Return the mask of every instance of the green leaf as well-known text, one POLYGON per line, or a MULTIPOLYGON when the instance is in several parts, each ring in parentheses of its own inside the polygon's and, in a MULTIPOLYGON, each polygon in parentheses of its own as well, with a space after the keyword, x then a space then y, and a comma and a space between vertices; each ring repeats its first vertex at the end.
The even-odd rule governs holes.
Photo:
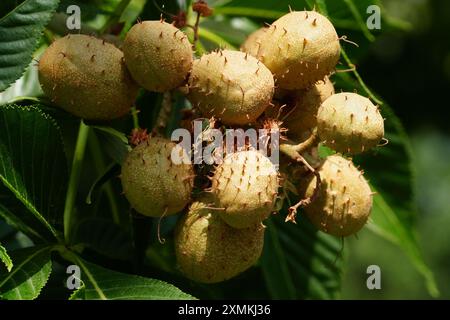
POLYGON ((11 256, 15 264, 10 273, 0 269, 0 298, 11 300, 28 300, 37 298, 39 295, 41 290, 46 284, 51 272, 52 266, 50 255, 51 249, 48 247, 32 247, 11 252, 11 256))
MULTIPOLYGON (((32 61, 23 75, 20 79, 19 79, 7 89, 0 93, 0 105, 14 102, 16 103, 24 98, 33 99, 38 99, 36 97, 42 95, 42 90, 38 78, 38 69, 35 64, 37 62, 32 61)), ((40 47, 36 53, 38 55, 42 48, 43 52, 43 47, 40 47)))
POLYGON ((251 17, 264 18, 273 20, 277 19, 286 13, 285 11, 281 11, 275 10, 252 7, 233 7, 225 6, 223 7, 218 7, 214 9, 215 14, 233 15, 251 17))
POLYGON ((26 221, 21 218, 22 214, 18 211, 13 212, 0 203, 0 218, 4 219, 6 223, 17 230, 22 232, 28 236, 32 239, 38 242, 44 240, 44 239, 40 233, 34 229, 33 220, 30 221, 30 219, 26 221))
MULTIPOLYGON (((343 82, 347 84, 347 88, 350 89, 353 85, 358 87, 371 99, 377 104, 382 105, 383 103, 367 86, 364 82, 357 69, 354 63, 350 59, 345 49, 341 46, 341 54, 350 69, 355 77, 356 81, 348 76, 347 74, 342 73, 339 75, 343 82)), ((394 116, 397 122, 401 125, 398 119, 394 116)))
POLYGON ((82 221, 78 224, 73 233, 73 240, 75 244, 80 243, 86 245, 100 253, 108 257, 125 260, 130 259, 133 253, 133 244, 131 235, 128 233, 121 227, 115 224, 110 220, 99 218, 90 218, 82 221))
POLYGON ((128 144, 128 140, 127 135, 111 127, 97 126, 92 126, 90 127, 96 129, 96 131, 100 131, 108 134, 116 138, 124 144, 128 144))
POLYGON ((288 13, 290 8, 295 11, 315 9, 329 18, 337 29, 339 34, 347 34, 347 32, 352 32, 348 35, 352 37, 355 31, 362 36, 360 40, 366 39, 372 42, 375 38, 373 32, 367 29, 366 20, 369 16, 366 11, 368 6, 372 5, 376 5, 380 7, 382 11, 382 18, 383 28, 388 27, 392 29, 410 30, 411 26, 407 22, 396 19, 390 16, 383 8, 381 1, 377 0, 346 0, 342 1, 330 0, 285 0, 271 1, 249 0, 243 1, 235 0, 229 1, 218 1, 212 4, 216 15, 223 15, 237 17, 246 17, 260 19, 265 19, 261 22, 270 22, 288 13))
MULTIPOLYGON (((313 5, 312 6, 312 7, 316 6, 318 11, 326 15, 328 15, 328 8, 327 10, 326 0, 315 0, 313 5)), ((311 3, 309 3, 310 8, 311 7, 311 3)), ((313 0, 309 1, 312 2, 312 1, 313 0)))
MULTIPOLYGON (((378 194, 374 196, 373 211, 371 216, 371 220, 368 226, 370 230, 391 241, 401 247, 405 253, 411 260, 414 265, 419 272, 425 279, 428 290, 431 296, 436 297, 440 295, 433 273, 426 264, 418 244, 417 237, 413 229, 407 227, 403 220, 402 222, 393 210, 395 210, 387 203, 382 194, 378 194)), ((372 185, 372 190, 377 190, 373 187, 372 185)))
POLYGON ((105 151, 116 163, 121 165, 131 148, 128 144, 128 140, 127 136, 123 133, 113 128, 97 126, 91 126, 91 128, 94 128, 100 143, 105 151))
POLYGON ((89 192, 86 199, 86 203, 88 204, 92 204, 92 199, 99 194, 101 187, 107 183, 111 179, 118 176, 120 173, 120 166, 115 163, 111 163, 105 170, 94 182, 89 190, 89 192))
POLYGON ((77 293, 71 296, 77 299, 96 300, 126 300, 130 299, 137 300, 190 300, 195 298, 185 293, 184 293, 174 286, 162 281, 139 276, 126 274, 106 269, 97 265, 88 262, 72 254, 73 260, 81 269, 81 279, 84 286, 78 290, 83 290, 85 294, 77 293))
POLYGON ((220 19, 214 18, 207 19, 203 20, 200 24, 200 29, 205 28, 217 35, 218 35, 226 41, 238 48, 246 39, 247 35, 258 29, 261 26, 250 19, 243 17, 221 17, 220 19))
POLYGON ((83 283, 82 283, 79 289, 76 290, 70 295, 69 300, 84 300, 85 298, 85 287, 83 283))
MULTIPOLYGON (((344 1, 356 22, 366 38, 370 41, 372 42, 376 39, 375 38, 371 33, 367 27, 367 25, 360 10, 362 8, 357 6, 353 0, 344 0, 344 1)), ((362 3, 365 1, 358 1, 358 5, 363 5, 362 9, 364 10, 367 8, 368 4, 362 3)), ((373 4, 373 0, 371 0, 371 4, 373 4)))
POLYGON ((8 271, 9 273, 13 267, 13 263, 7 252, 5 248, 0 244, 0 259, 5 265, 8 271))
POLYGON ((239 0, 230 0, 232 1, 227 1, 213 5, 214 9, 214 14, 220 14, 238 16, 254 17, 274 20, 289 12, 289 7, 293 10, 302 10, 309 6, 308 1, 302 0, 282 0, 272 1, 250 0, 243 1, 239 0))
POLYGON ((342 246, 339 239, 330 236, 318 231, 303 216, 299 216, 297 225, 284 222, 285 210, 273 217, 268 223, 267 233, 264 252, 261 261, 265 282, 273 299, 333 299, 339 296, 341 281, 341 272, 343 261, 341 256, 342 246))
POLYGON ((15 80, 19 79, 32 59, 32 54, 36 49, 44 29, 58 5, 59 0, 26 0, 5 16, 0 21, 0 92, 8 88, 15 80))
MULTIPOLYGON (((230 50, 234 50, 238 49, 235 46, 219 35, 211 31, 206 28, 200 28, 198 32, 199 36, 202 41, 206 41, 212 43, 212 48, 210 45, 208 49, 215 48, 225 48, 230 50)), ((208 46, 204 46, 208 48, 208 46)))
POLYGON ((273 223, 269 220, 266 224, 267 225, 264 249, 261 259, 263 275, 270 294, 273 299, 296 299, 295 288, 288 266, 286 254, 281 245, 280 242, 278 231, 273 223))
POLYGON ((0 180, 16 197, 52 234, 56 236, 55 225, 61 224, 62 220, 61 212, 64 207, 64 198, 67 180, 67 169, 60 131, 55 121, 35 106, 25 107, 14 105, 0 106, 0 180))

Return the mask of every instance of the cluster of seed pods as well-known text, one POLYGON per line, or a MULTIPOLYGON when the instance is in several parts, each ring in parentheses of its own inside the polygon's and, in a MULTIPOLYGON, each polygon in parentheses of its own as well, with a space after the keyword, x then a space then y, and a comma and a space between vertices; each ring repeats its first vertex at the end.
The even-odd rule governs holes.
MULTIPOLYGON (((145 21, 135 24, 127 34, 121 50, 103 40, 83 35, 71 35, 58 39, 46 51, 39 62, 39 76, 43 91, 56 105, 83 119, 101 121, 122 117, 129 112, 137 97, 139 86, 152 92, 165 92, 180 89, 200 116, 219 122, 219 128, 260 127, 280 128, 287 132, 287 142, 293 145, 313 141, 312 150, 322 143, 339 153, 322 159, 316 155, 313 167, 306 162, 306 173, 294 179, 300 198, 308 200, 303 211, 319 230, 341 237, 356 233, 364 226, 370 214, 373 194, 362 174, 346 156, 366 151, 378 145, 384 134, 384 121, 377 107, 368 99, 355 93, 335 93, 331 76, 340 56, 339 38, 331 22, 324 16, 314 11, 293 11, 251 34, 242 45, 241 50, 218 50, 196 57, 186 34, 174 26, 163 21, 145 21)), ((140 141, 129 153, 122 166, 121 180, 124 194, 133 209, 143 215, 159 218, 185 211, 175 229, 175 251, 179 268, 186 277, 199 282, 212 283, 227 280, 250 268, 259 259, 264 243, 264 222, 278 207, 282 185, 282 175, 266 155, 250 147, 226 155, 222 161, 207 172, 210 181, 208 186, 195 186, 195 175, 206 174, 190 163, 173 163, 174 152, 185 158, 188 152, 164 137, 153 136, 140 141), (201 195, 193 198, 193 191, 200 188, 201 195)), ((292 161, 291 165, 305 167, 297 162, 300 155, 292 161)))

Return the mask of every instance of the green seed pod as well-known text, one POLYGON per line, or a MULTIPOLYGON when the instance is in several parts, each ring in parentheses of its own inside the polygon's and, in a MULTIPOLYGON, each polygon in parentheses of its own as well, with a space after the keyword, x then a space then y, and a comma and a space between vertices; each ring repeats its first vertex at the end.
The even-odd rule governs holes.
POLYGON ((295 93, 294 102, 294 107, 289 113, 284 122, 284 124, 288 130, 288 136, 291 138, 303 140, 308 138, 311 134, 314 128, 317 127, 317 118, 318 110, 322 103, 329 97, 334 94, 334 86, 327 76, 324 81, 320 81, 309 90, 300 90, 295 93))
POLYGON ((178 164, 172 160, 172 152, 179 154, 182 158, 186 156, 182 148, 174 149, 176 144, 168 140, 156 137, 154 137, 136 146, 127 156, 122 167, 121 179, 124 193, 133 208, 140 213, 147 216, 157 217, 174 214, 180 211, 188 204, 193 186, 193 180, 194 174, 192 165, 188 164, 178 164))
POLYGON ((241 51, 245 52, 255 57, 257 57, 258 52, 261 44, 261 41, 263 37, 267 30, 267 28, 263 27, 250 34, 242 45, 241 47, 241 51))
POLYGON ((314 11, 300 11, 286 14, 274 22, 268 29, 260 40, 261 44, 257 57, 270 69, 277 81, 277 86, 288 90, 306 89, 329 74, 335 67, 339 59, 340 51, 339 39, 335 29, 330 21, 322 15, 314 11))
POLYGON ((177 225, 175 233, 175 249, 178 266, 185 276, 195 281, 205 283, 215 283, 227 280, 241 273, 249 268, 257 261, 261 254, 264 240, 264 227, 260 224, 244 229, 235 229, 227 225, 219 216, 216 210, 210 210, 208 202, 194 202, 191 206, 189 212, 180 219, 177 225))
POLYGON ((39 62, 39 80, 44 93, 58 106, 70 113, 87 120, 109 120, 121 117, 128 113, 137 96, 138 87, 132 79, 123 61, 123 53, 112 44, 96 38, 84 35, 68 35, 62 38, 58 39, 49 46, 42 56, 39 62))
POLYGON ((136 82, 149 91, 162 92, 168 91, 181 86, 186 79, 192 65, 193 57, 192 47, 185 34, 181 31, 172 25, 162 21, 144 21, 133 26, 127 34, 123 46, 126 64, 136 82))
POLYGON ((230 125, 244 125, 255 121, 264 111, 272 99, 274 90, 274 80, 270 71, 254 57, 242 52, 225 50, 218 52, 213 52, 203 56, 194 62, 189 81, 189 92, 188 99, 207 117, 213 116, 230 125))
MULTIPOLYGON (((328 156, 318 170, 321 178, 321 188, 317 196, 313 202, 304 209, 306 214, 312 223, 320 230, 335 236, 344 237, 358 232, 366 223, 371 211, 372 205, 372 193, 369 186, 362 173, 354 166, 352 162, 338 155, 328 156)), ((300 183, 299 194, 305 197, 310 197, 314 192, 316 185, 316 177, 311 178, 300 183)))
POLYGON ((356 154, 377 146, 384 135, 384 121, 377 107, 368 99, 357 94, 344 92, 333 95, 324 101, 319 109, 317 118, 318 124, 318 132, 320 139, 324 141, 327 146, 339 152, 356 154))
POLYGON ((216 206, 222 209, 219 212, 222 219, 231 226, 235 228, 246 228, 259 223, 268 217, 273 210, 277 196, 279 184, 277 171, 269 159, 257 151, 250 150, 248 151, 241 151, 228 155, 221 164, 217 167, 212 180, 212 190, 215 200, 216 206))

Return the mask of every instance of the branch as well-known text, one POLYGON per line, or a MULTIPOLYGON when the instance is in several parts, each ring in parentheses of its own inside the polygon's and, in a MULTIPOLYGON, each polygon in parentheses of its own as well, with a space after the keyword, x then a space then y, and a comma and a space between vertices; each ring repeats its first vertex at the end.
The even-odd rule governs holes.
POLYGON ((289 208, 289 212, 285 220, 286 222, 290 221, 296 223, 295 221, 298 208, 309 205, 318 195, 320 190, 321 184, 321 180, 320 175, 317 170, 315 170, 301 154, 317 144, 318 140, 319 140, 316 133, 316 129, 306 141, 296 145, 292 144, 280 144, 280 151, 287 155, 295 161, 301 163, 312 173, 316 176, 316 186, 312 195, 311 196, 301 200, 296 204, 289 208))
POLYGON ((316 176, 316 185, 314 190, 311 196, 301 200, 296 204, 292 206, 288 209, 289 212, 285 220, 285 222, 292 221, 290 222, 296 223, 295 219, 296 219, 297 212, 298 208, 309 205, 311 203, 316 199, 320 191, 321 185, 321 179, 320 175, 317 170, 316 170, 310 166, 308 162, 300 155, 299 156, 298 161, 303 163, 308 169, 310 171, 316 176))
POLYGON ((79 188, 78 188, 82 165, 86 148, 87 140, 90 130, 89 126, 85 125, 81 119, 80 123, 77 140, 75 148, 71 171, 66 195, 64 213, 63 217, 64 221, 64 234, 66 242, 70 244, 70 234, 73 216, 74 207, 77 193, 79 188))
POLYGON ((306 140, 298 144, 286 143, 280 144, 280 151, 284 153, 290 157, 294 160, 297 161, 298 156, 303 153, 307 151, 318 144, 320 142, 319 138, 317 134, 317 129, 315 128, 310 137, 306 140))
POLYGON ((199 28, 200 16, 201 16, 200 12, 197 12, 197 14, 195 24, 193 27, 194 34, 193 45, 193 49, 195 52, 197 48, 196 48, 199 37, 199 33, 198 32, 199 28))

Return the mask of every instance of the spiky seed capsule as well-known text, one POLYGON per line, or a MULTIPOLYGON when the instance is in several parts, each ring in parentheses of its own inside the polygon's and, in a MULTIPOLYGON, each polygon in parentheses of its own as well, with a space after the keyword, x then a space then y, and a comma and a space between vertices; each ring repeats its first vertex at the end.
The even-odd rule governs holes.
MULTIPOLYGON (((317 197, 309 206, 305 207, 306 214, 312 223, 320 230, 335 236, 347 236, 358 232, 365 224, 370 214, 372 206, 372 194, 369 186, 367 182, 352 162, 338 155, 334 155, 327 158, 318 170, 321 178, 321 188, 317 197)), ((316 179, 313 175, 309 180, 303 182, 300 186, 300 195, 307 197, 311 196, 314 191, 316 183, 316 179)))
POLYGON ((260 49, 257 56, 271 71, 277 80, 277 86, 282 88, 291 90, 300 89, 307 89, 316 82, 322 79, 332 71, 339 60, 340 50, 339 40, 335 29, 330 21, 322 15, 314 11, 299 11, 286 14, 274 22, 268 29, 266 33, 262 36, 260 49))
POLYGON ((205 283, 215 283, 227 280, 241 273, 249 268, 257 261, 261 254, 264 240, 264 227, 260 224, 244 229, 236 229, 229 226, 220 218, 216 210, 207 209, 212 205, 206 202, 194 202, 191 206, 188 213, 179 220, 175 233, 175 249, 178 266, 185 276, 195 281, 205 283))
POLYGON ((133 77, 141 86, 150 91, 161 92, 168 91, 178 87, 184 82, 192 66, 193 54, 191 45, 184 33, 172 25, 161 21, 144 21, 133 26, 127 34, 123 46, 126 64, 133 77))
POLYGON ((334 94, 334 86, 327 76, 324 81, 320 81, 308 90, 300 90, 295 93, 294 100, 294 107, 287 117, 284 123, 288 130, 288 136, 291 138, 303 140, 308 138, 311 134, 313 130, 317 125, 317 118, 318 110, 322 103, 329 97, 334 94))
POLYGON ((123 61, 123 53, 112 44, 96 38, 84 35, 68 35, 62 38, 58 39, 49 46, 42 56, 39 62, 39 80, 44 93, 56 104, 68 112, 87 120, 109 120, 118 118, 128 113, 137 96, 138 87, 132 79, 123 61))
POLYGON ((224 50, 220 52, 213 52, 203 56, 194 62, 189 81, 189 92, 188 99, 207 117, 213 116, 230 125, 244 125, 255 121, 264 111, 269 104, 273 96, 274 86, 274 80, 270 71, 253 56, 237 51, 224 50))
POLYGON ((324 101, 319 109, 317 118, 318 124, 318 133, 321 140, 325 141, 326 145, 335 150, 342 153, 350 153, 354 154, 363 152, 377 145, 384 136, 384 121, 377 107, 368 99, 355 93, 348 93, 346 92, 333 95, 324 101))
POLYGON ((216 206, 225 209, 219 211, 220 215, 224 221, 234 228, 246 228, 259 223, 268 217, 274 209, 279 184, 277 171, 269 159, 259 152, 253 150, 237 152, 226 156, 222 164, 217 167, 212 182, 212 190, 215 200, 216 206))
POLYGON ((122 167, 121 179, 124 193, 133 208, 140 213, 147 216, 158 217, 164 215, 170 215, 179 212, 188 204, 193 186, 193 178, 194 174, 192 165, 188 164, 178 164, 172 161, 172 151, 181 157, 185 157, 186 155, 183 149, 176 147, 176 144, 168 140, 161 138, 155 137, 141 143, 130 152, 126 158, 122 167))
POLYGON ((267 30, 266 26, 255 31, 249 35, 245 41, 241 46, 241 51, 245 52, 255 57, 257 57, 258 52, 261 45, 261 41, 264 34, 265 34, 267 30))

